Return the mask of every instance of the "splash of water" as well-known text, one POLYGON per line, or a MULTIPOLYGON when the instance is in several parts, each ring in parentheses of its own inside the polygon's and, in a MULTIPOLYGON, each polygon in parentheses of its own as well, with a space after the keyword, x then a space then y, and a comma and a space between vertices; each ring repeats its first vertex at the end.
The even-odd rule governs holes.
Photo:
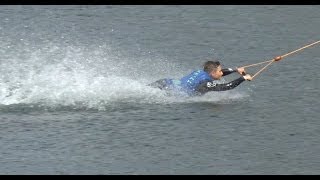
POLYGON ((224 99, 235 99, 244 98, 243 94, 227 93, 219 93, 219 96, 211 93, 202 97, 190 98, 180 98, 167 96, 166 93, 158 89, 148 87, 147 84, 159 78, 165 77, 177 70, 176 65, 158 57, 154 58, 149 57, 145 57, 138 59, 125 57, 122 52, 116 51, 106 45, 98 46, 97 48, 61 47, 50 43, 38 48, 24 46, 13 49, 7 48, 5 59, 1 59, 0 94, 0 105, 5 105, 26 104, 47 107, 71 106, 81 108, 105 109, 105 107, 113 103, 121 102, 134 103, 180 103, 206 101, 220 101, 224 99))

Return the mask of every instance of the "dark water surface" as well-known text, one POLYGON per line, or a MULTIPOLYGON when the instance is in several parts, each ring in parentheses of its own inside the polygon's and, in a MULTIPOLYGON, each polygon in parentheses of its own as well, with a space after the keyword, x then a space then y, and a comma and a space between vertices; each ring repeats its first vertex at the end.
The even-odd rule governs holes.
MULTIPOLYGON (((219 58, 225 67, 234 67, 268 60, 319 40, 320 18, 319 6, 252 6, 233 6, 229 5, 203 6, 122 6, 0 6, 0 174, 320 174, 320 154, 319 85, 320 49, 319 45, 306 49, 270 66, 251 82, 245 82, 232 91, 209 93, 202 97, 186 98, 169 96, 157 89, 149 88, 146 84, 165 77, 179 78, 201 67, 202 63, 213 58, 219 58)), ((222 81, 227 82, 239 77, 236 73, 225 77, 222 81)), ((247 73, 254 74, 260 67, 247 69, 247 73)))

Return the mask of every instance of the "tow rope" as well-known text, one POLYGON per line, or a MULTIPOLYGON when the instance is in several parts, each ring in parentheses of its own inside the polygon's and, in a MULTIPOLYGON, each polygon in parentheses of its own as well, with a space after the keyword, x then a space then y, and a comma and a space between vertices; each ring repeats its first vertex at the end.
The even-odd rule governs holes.
MULTIPOLYGON (((248 65, 242 66, 242 68, 246 68, 259 65, 261 64, 268 63, 267 65, 262 68, 252 76, 252 80, 254 78, 270 65, 274 62, 277 61, 279 61, 285 57, 286 57, 292 54, 307 48, 319 43, 320 43, 320 39, 319 41, 317 41, 313 43, 307 45, 295 50, 283 55, 279 56, 276 57, 270 60, 265 61, 258 63, 256 63, 248 65)), ((244 73, 243 75, 245 75, 244 73)))

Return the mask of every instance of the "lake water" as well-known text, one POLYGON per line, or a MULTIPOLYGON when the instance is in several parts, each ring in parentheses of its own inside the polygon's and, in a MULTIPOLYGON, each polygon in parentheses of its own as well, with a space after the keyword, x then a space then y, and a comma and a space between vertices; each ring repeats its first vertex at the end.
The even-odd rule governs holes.
MULTIPOLYGON (((273 64, 250 82, 246 81, 233 90, 221 92, 210 92, 203 96, 190 98, 169 96, 164 92, 145 85, 162 78, 179 78, 197 69, 207 60, 219 59, 224 67, 238 67, 271 59, 319 40, 320 18, 320 6, 297 5, 265 5, 185 5, 166 5, 76 6, 0 6, 0 174, 320 174, 320 168, 320 102, 319 84, 320 52, 319 44, 289 56, 273 64)), ((238 78, 239 74, 235 73, 222 78, 221 83, 238 78)), ((259 66, 245 69, 252 75, 264 66, 259 66)))

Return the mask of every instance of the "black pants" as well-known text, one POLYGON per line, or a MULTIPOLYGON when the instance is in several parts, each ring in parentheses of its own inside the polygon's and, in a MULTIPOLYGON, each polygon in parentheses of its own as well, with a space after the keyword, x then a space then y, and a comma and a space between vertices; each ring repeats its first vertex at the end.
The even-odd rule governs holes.
POLYGON ((149 86, 162 89, 166 89, 167 88, 167 84, 166 79, 161 79, 159 80, 158 80, 152 83, 148 84, 148 86, 149 86))

